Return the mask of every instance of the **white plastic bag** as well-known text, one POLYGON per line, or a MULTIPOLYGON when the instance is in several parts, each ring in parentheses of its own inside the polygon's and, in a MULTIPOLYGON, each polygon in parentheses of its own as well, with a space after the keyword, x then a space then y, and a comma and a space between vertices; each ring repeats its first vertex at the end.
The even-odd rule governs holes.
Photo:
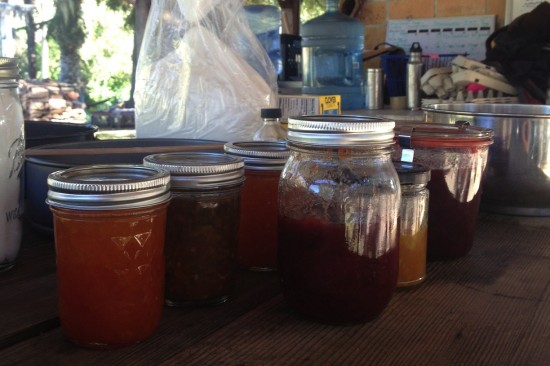
POLYGON ((250 29, 243 11, 241 0, 160 0, 152 3, 136 70, 136 85, 134 94, 136 134, 137 138, 154 137, 208 139, 224 141, 249 140, 261 125, 260 112, 261 108, 276 106, 277 77, 276 72, 265 50, 250 29))

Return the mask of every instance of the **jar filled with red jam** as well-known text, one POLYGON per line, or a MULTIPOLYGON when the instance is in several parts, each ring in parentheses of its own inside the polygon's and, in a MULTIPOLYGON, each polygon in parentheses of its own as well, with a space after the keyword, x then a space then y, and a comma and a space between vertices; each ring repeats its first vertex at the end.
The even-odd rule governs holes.
POLYGON ((159 324, 162 312, 164 296, 164 244, 167 207, 170 199, 169 176, 167 172, 141 166, 119 165, 78 166, 50 174, 47 181, 49 188, 47 201, 53 214, 56 253, 59 314, 62 332, 70 341, 83 346, 94 348, 114 348, 126 346, 142 341, 153 334, 159 324))
POLYGON ((245 163, 245 180, 241 195, 241 216, 239 234, 238 259, 241 266, 252 270, 265 271, 275 270, 277 266, 277 254, 278 186, 281 172, 290 152, 285 143, 262 141, 242 141, 225 144, 224 149, 227 154, 242 157, 245 163))
POLYGON ((339 115, 333 116, 324 115, 288 118, 288 143, 291 153, 281 175, 279 190, 278 270, 283 294, 290 307, 303 316, 319 322, 337 324, 353 324, 373 320, 386 308, 396 288, 399 262, 399 210, 401 194, 398 176, 391 160, 394 122, 375 118, 339 115))
POLYGON ((482 192, 481 188, 488 156, 488 149, 493 140, 493 131, 485 128, 462 125, 400 123, 395 129, 399 142, 394 151, 396 161, 404 155, 413 158, 408 160, 429 167, 431 172, 431 178, 427 185, 430 195, 428 214, 428 233, 427 256, 428 260, 448 260, 466 256, 472 248, 482 192))
POLYGON ((430 171, 427 167, 417 164, 399 161, 393 163, 396 169, 400 180, 401 188, 400 237, 398 287, 407 287, 416 285, 422 282, 426 277, 427 235, 428 221, 429 192, 426 187, 430 177, 430 171))
POLYGON ((237 251, 240 214, 240 194, 244 179, 244 160, 221 153, 191 152, 187 153, 170 153, 150 155, 144 158, 144 165, 170 171, 172 199, 168 212, 165 249, 166 257, 166 279, 165 303, 169 306, 204 305, 224 303, 229 297, 234 284, 237 267, 237 251))

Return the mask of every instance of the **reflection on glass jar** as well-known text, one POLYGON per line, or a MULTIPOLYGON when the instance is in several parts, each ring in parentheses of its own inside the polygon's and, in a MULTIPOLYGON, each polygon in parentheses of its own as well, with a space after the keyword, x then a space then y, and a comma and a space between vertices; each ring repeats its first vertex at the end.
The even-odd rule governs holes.
POLYGON ((305 116, 298 119, 289 119, 288 144, 291 154, 281 176, 279 191, 279 269, 283 293, 289 305, 304 316, 322 322, 344 324, 371 320, 381 313, 391 298, 396 286, 398 270, 398 223, 400 192, 397 174, 390 158, 394 122, 347 116, 305 116))
POLYGON ((171 190, 173 198, 168 209, 166 236, 166 304, 170 306, 217 304, 225 302, 229 297, 234 284, 237 265, 237 249, 240 214, 240 193, 244 178, 244 163, 242 159, 219 153, 172 153, 151 155, 144 158, 144 165, 169 170, 171 177, 171 190))
POLYGON ((168 173, 138 166, 93 166, 89 167, 78 167, 50 174, 48 181, 49 189, 47 201, 53 213, 56 254, 58 298, 61 328, 65 336, 74 343, 93 348, 115 348, 134 344, 152 335, 159 323, 162 312, 164 295, 164 246, 166 218, 166 210, 170 196, 168 188, 169 178, 168 173))
MULTIPOLYGON (((427 186, 430 192, 430 199, 428 219, 428 260, 442 260, 458 258, 468 254, 472 248, 482 192, 481 187, 485 172, 489 146, 492 142, 493 130, 478 127, 429 124, 406 124, 396 127, 396 133, 402 137, 408 134, 409 138, 400 141, 409 141, 414 153, 414 162, 429 167, 431 171, 431 179, 427 186)), ((401 148, 396 147, 393 159, 398 160, 401 155, 401 148)))

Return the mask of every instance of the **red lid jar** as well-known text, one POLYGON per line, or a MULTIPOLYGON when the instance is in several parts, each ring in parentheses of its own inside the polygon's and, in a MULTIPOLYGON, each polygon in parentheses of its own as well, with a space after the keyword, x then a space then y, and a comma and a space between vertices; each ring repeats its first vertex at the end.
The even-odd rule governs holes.
POLYGON ((262 141, 243 141, 224 144, 225 153, 243 158, 245 163, 245 180, 241 194, 241 216, 239 232, 239 246, 238 251, 239 265, 252 270, 268 271, 277 269, 277 223, 278 217, 277 206, 278 188, 280 175, 289 155, 289 150, 285 143, 262 141))
POLYGON ((428 123, 420 124, 400 122, 395 127, 396 137, 399 142, 394 148, 394 160, 407 160, 412 154, 412 162, 429 167, 431 171, 431 178, 427 185, 430 195, 428 214, 428 243, 427 252, 428 260, 446 260, 461 257, 469 253, 472 247, 482 192, 481 187, 485 172, 489 146, 493 141, 493 131, 485 128, 462 125, 432 124, 428 123))
POLYGON ((102 165, 78 167, 52 173, 48 177, 48 190, 47 201, 53 214, 56 255, 59 314, 63 334, 73 342, 90 348, 116 348, 139 342, 152 335, 159 323, 163 308, 164 292, 164 244, 167 207, 170 197, 168 172, 139 166, 102 165))

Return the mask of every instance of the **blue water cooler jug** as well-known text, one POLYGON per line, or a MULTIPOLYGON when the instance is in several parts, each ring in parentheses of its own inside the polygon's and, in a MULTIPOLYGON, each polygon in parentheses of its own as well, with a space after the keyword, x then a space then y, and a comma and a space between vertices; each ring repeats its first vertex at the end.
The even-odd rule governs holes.
POLYGON ((302 45, 302 79, 303 83, 302 94, 340 94, 343 110, 364 108, 364 98, 362 94, 362 79, 363 75, 362 56, 364 45, 364 35, 365 27, 362 22, 345 15, 338 10, 338 0, 327 0, 326 12, 322 15, 307 22, 301 27, 302 45))

